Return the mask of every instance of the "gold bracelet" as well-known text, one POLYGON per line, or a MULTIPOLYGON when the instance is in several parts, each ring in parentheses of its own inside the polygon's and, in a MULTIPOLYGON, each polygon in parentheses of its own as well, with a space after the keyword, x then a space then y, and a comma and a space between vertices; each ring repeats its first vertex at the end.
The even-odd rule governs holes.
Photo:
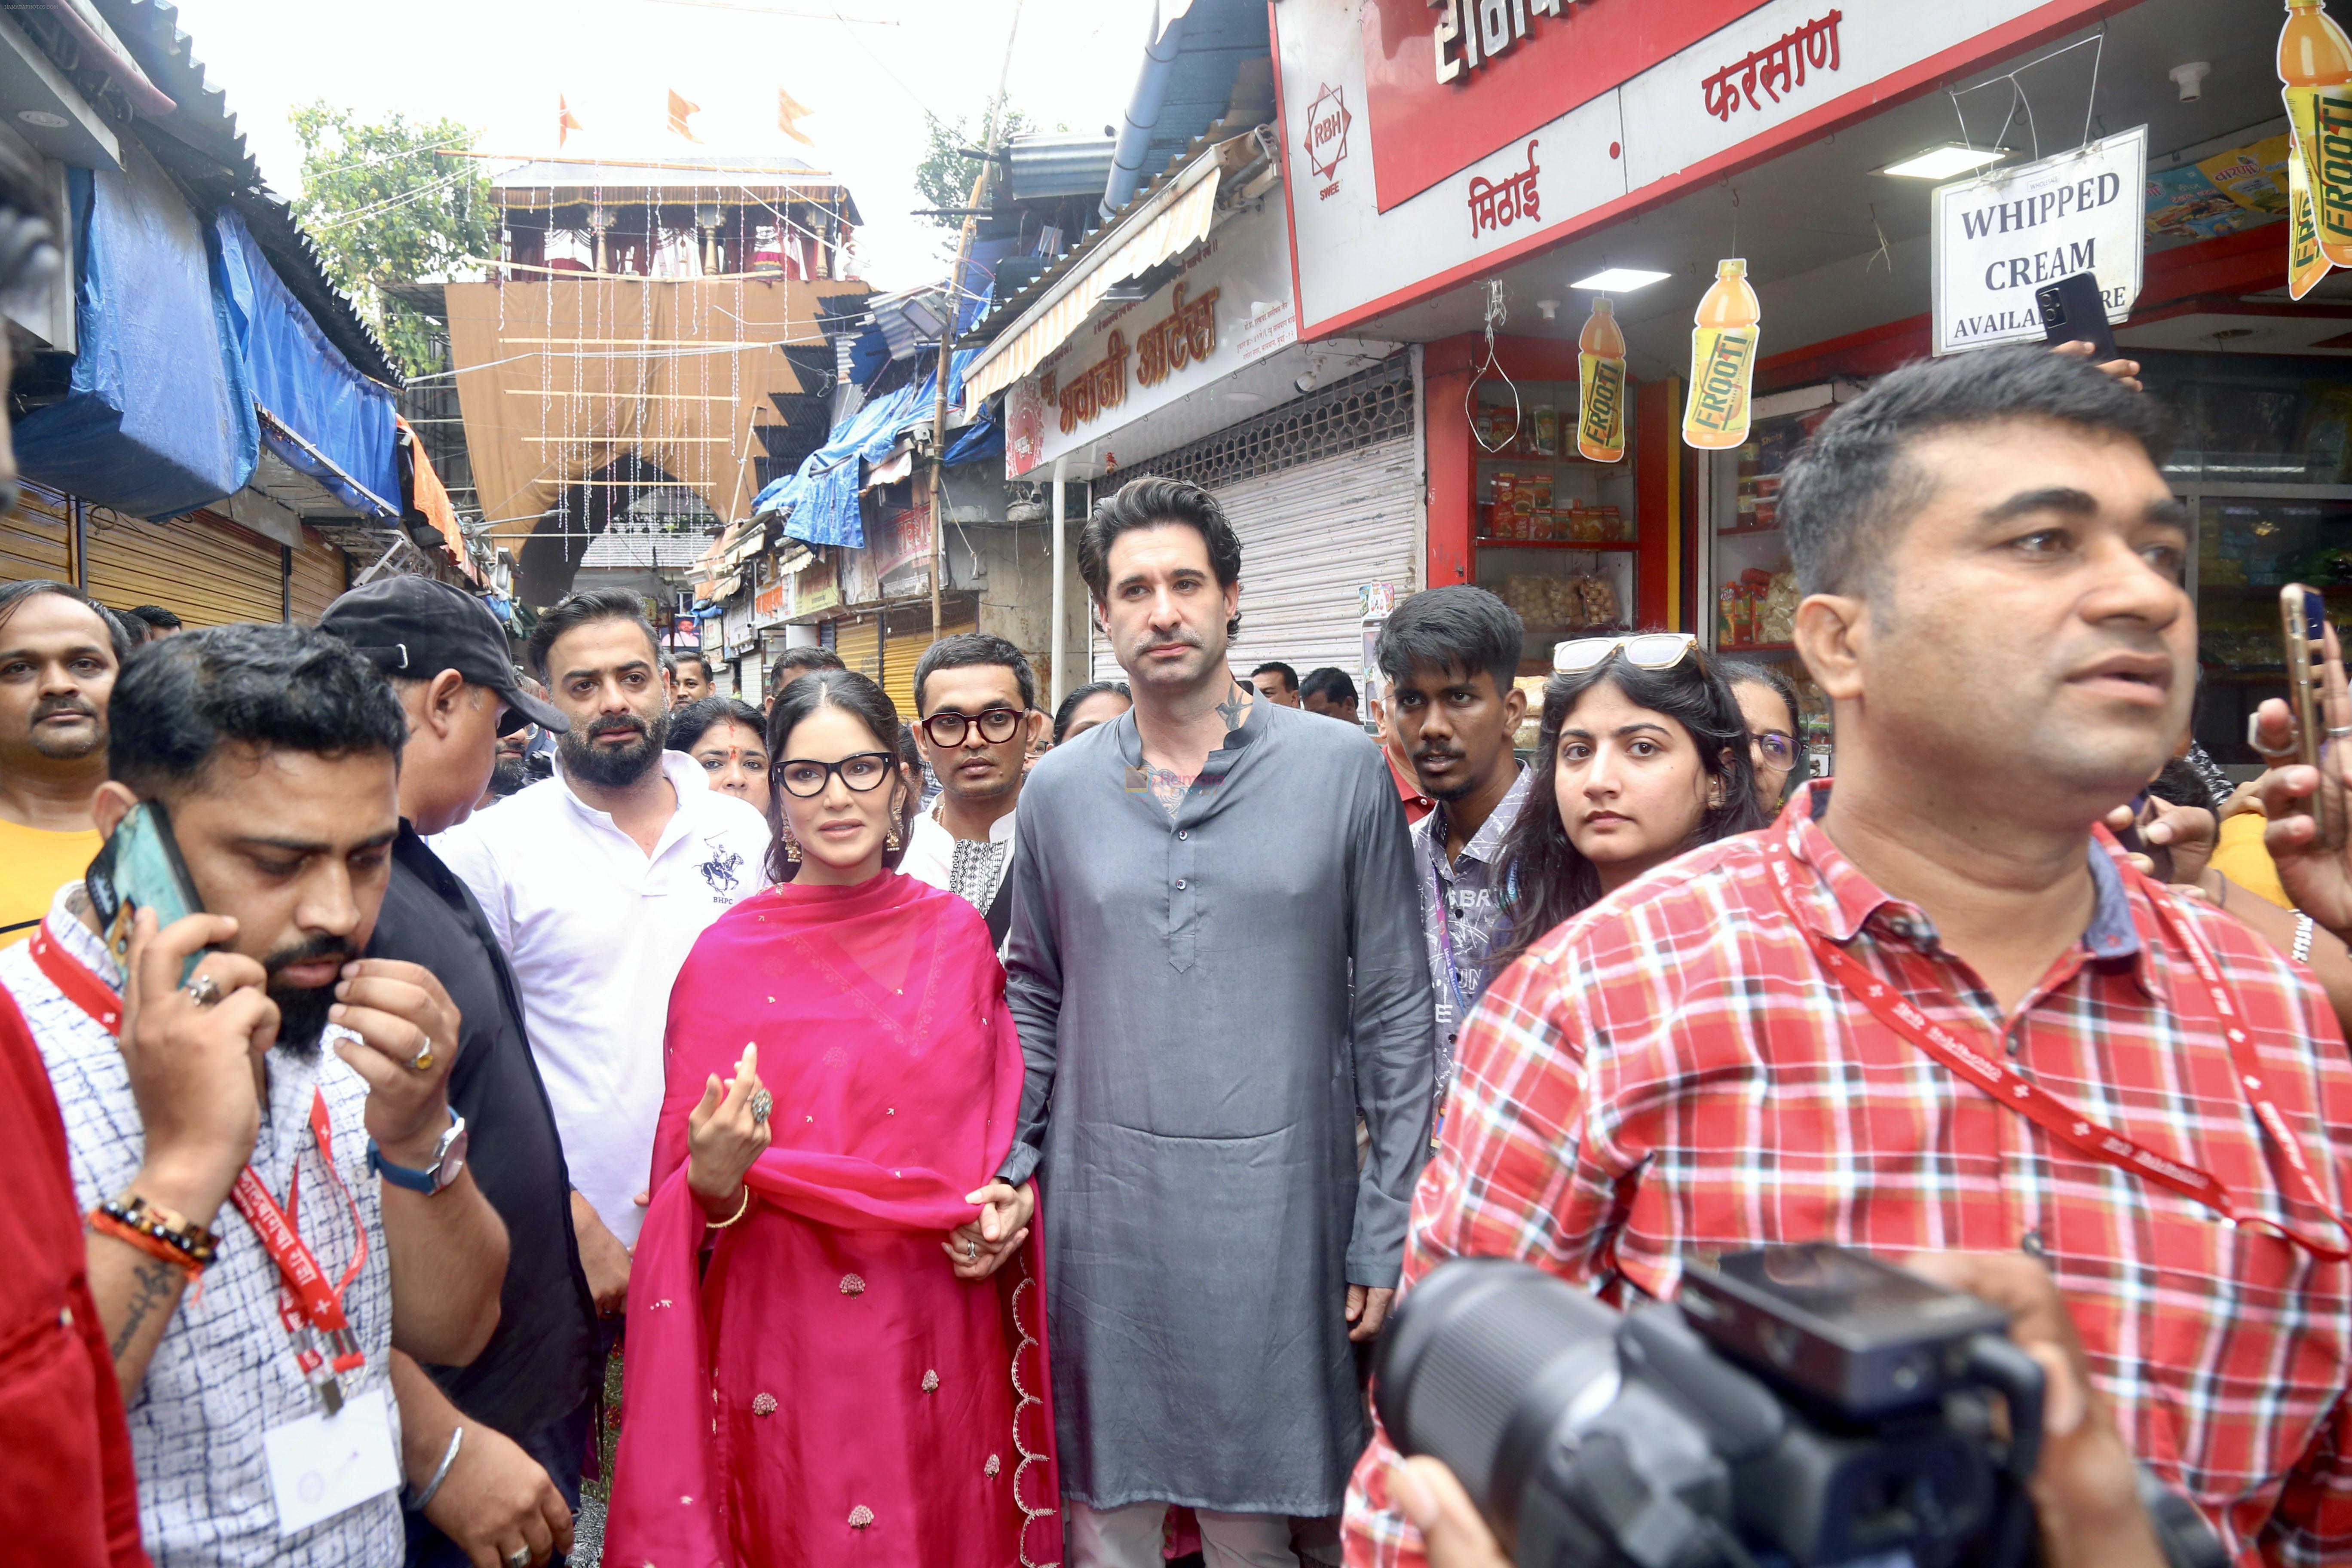
POLYGON ((712 1229, 726 1228, 736 1224, 743 1218, 748 1210, 751 1194, 747 1181, 743 1184, 743 1197, 735 1214, 726 1220, 714 1222, 706 1219, 706 1226, 712 1229))

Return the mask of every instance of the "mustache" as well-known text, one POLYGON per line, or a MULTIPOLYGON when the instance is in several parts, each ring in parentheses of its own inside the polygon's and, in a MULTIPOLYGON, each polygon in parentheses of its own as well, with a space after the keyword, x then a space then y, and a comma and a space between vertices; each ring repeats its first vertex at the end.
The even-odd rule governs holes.
POLYGON ((631 733, 641 735, 647 733, 647 726, 642 720, 627 715, 618 715, 595 721, 587 727, 585 733, 591 739, 606 734, 631 733))
POLYGON ((347 963, 357 959, 361 954, 347 938, 322 934, 273 953, 263 959, 263 965, 273 982, 279 972, 288 967, 335 959, 347 963))
POLYGON ((98 717, 98 710, 86 700, 75 695, 66 695, 44 700, 37 703, 30 716, 30 721, 34 725, 60 713, 70 713, 95 721, 98 717))
POLYGON ((1411 754, 1414 762, 1440 759, 1459 760, 1466 754, 1459 749, 1429 743, 1416 750, 1411 754))

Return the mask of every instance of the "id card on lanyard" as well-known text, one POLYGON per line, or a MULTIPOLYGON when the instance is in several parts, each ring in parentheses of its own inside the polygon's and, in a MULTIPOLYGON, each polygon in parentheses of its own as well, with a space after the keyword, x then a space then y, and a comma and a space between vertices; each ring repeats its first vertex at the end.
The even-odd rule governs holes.
MULTIPOLYGON (((1805 923, 1793 892, 1793 854, 1785 826, 1765 835, 1768 865, 1779 900, 1827 971, 1885 1026, 1951 1071, 2085 1157, 2125 1171, 2207 1207, 2228 1223, 2275 1230, 2316 1258, 2334 1263, 2352 1256, 2352 1247, 2321 1242, 2257 1217, 2241 1221, 2232 1195, 2216 1177, 2088 1119, 2059 1098, 2007 1067, 1998 1047, 1981 1047, 1934 1020, 1832 940, 1805 923)), ((2352 1243, 2352 1228, 2326 1200, 2287 1121, 2266 1090, 2244 1016, 2216 963, 2162 889, 2150 886, 2147 897, 2167 935, 2186 951, 2211 1011, 2210 1028, 2226 1042, 2242 1093, 2263 1131, 2281 1152, 2299 1197, 2328 1220, 2344 1240, 2352 1243)))
MULTIPOLYGON (((331 1178, 350 1207, 353 1222, 354 1257, 340 1280, 332 1285, 299 1231, 299 1165, 289 1182, 287 1205, 281 1207, 249 1164, 238 1173, 230 1199, 278 1267, 280 1284, 279 1316, 290 1337, 297 1365, 330 1415, 342 1405, 341 1378, 365 1366, 365 1357, 350 1328, 343 1296, 364 1267, 368 1238, 356 1202, 333 1161, 331 1121, 322 1090, 314 1089, 309 1120, 313 1141, 331 1178)), ((61 992, 110 1035, 120 1030, 122 1008, 118 993, 78 960, 56 945, 42 929, 28 944, 37 965, 61 992)))

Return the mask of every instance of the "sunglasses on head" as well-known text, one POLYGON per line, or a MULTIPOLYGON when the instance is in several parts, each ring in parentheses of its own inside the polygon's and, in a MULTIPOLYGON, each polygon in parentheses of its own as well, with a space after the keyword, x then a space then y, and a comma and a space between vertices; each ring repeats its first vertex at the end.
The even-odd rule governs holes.
POLYGON ((1697 638, 1690 633, 1648 633, 1565 641, 1554 646, 1553 667, 1556 673, 1571 674, 1586 672, 1599 667, 1622 650, 1625 661, 1636 668, 1652 670, 1673 669, 1697 650, 1697 638))

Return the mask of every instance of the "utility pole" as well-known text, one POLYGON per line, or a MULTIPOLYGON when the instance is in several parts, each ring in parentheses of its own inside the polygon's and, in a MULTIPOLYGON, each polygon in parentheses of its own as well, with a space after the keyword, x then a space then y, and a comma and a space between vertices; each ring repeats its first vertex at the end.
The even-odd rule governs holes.
POLYGON ((944 562, 944 441, 952 349, 961 311, 961 283, 975 236, 976 216, 987 195, 1001 146, 1009 72, 1024 0, 1015 0, 997 91, 990 109, 985 158, 975 178, 961 228, 957 256, 947 290, 947 319, 940 346, 936 376, 930 497, 933 540, 930 577, 931 638, 938 641, 942 630, 941 588, 944 562))

